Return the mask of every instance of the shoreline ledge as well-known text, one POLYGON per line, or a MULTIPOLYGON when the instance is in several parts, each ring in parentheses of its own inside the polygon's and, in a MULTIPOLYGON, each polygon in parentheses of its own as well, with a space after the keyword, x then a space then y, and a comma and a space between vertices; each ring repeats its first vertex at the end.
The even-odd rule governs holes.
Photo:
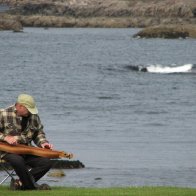
POLYGON ((5 30, 5 31, 8 30, 8 31, 11 30, 14 32, 23 32, 23 28, 22 24, 17 17, 13 16, 15 17, 9 17, 6 15, 4 15, 0 14, 0 31, 5 30))
MULTIPOLYGON (((52 165, 53 165, 51 169, 78 169, 85 168, 85 165, 83 163, 78 160, 72 160, 74 161, 66 160, 52 159, 51 162, 52 160, 52 165)), ((4 162, 0 162, 1 164, 2 165, 7 168, 10 169, 12 169, 10 165, 8 164, 10 163, 4 162)), ((3 169, 4 168, 0 167, 0 171, 3 171, 3 169)))
POLYGON ((169 39, 173 39, 184 38, 182 39, 189 38, 196 38, 196 25, 192 24, 194 25, 163 25, 153 26, 145 28, 134 35, 132 36, 135 38, 160 38, 169 39))

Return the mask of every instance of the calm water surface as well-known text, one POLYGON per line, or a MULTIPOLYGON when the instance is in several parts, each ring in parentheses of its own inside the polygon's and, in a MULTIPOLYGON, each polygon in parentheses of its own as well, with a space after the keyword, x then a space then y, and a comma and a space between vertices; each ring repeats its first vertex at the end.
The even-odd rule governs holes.
POLYGON ((196 39, 179 40, 147 39, 135 39, 131 36, 140 29, 81 29, 76 28, 59 29, 25 28, 23 33, 13 33, 8 31, 0 32, 0 63, 1 77, 0 86, 1 98, 0 107, 3 108, 15 102, 17 95, 24 92, 32 94, 36 99, 42 121, 48 138, 54 145, 56 149, 73 152, 76 160, 79 160, 85 164, 86 168, 77 170, 66 170, 66 177, 59 179, 46 176, 43 180, 48 180, 55 185, 85 187, 137 186, 169 186, 196 187, 196 130, 195 126, 196 106, 196 80, 195 67, 190 73, 172 74, 157 74, 139 72, 128 69, 130 65, 139 65, 146 66, 152 64, 158 64, 164 66, 196 64, 196 39))

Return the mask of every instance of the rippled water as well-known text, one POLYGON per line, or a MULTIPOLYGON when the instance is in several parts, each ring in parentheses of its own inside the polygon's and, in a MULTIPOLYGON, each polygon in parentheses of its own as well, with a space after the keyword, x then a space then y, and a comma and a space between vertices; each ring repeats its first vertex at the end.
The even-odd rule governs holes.
POLYGON ((138 29, 87 29, 74 28, 60 29, 52 28, 47 30, 40 28, 25 28, 23 33, 13 33, 8 31, 0 32, 0 62, 1 76, 0 87, 1 97, 0 108, 6 107, 14 102, 18 94, 25 92, 33 95, 36 99, 42 121, 45 126, 45 130, 49 139, 56 149, 74 152, 76 158, 84 163, 87 168, 76 170, 66 170, 66 177, 59 179, 45 177, 45 180, 50 180, 53 185, 86 187, 90 186, 99 187, 122 186, 144 186, 159 185, 196 187, 196 134, 195 125, 196 103, 196 76, 195 72, 196 54, 196 39, 179 40, 147 39, 135 39, 131 37, 138 29), (129 69, 129 65, 136 66, 140 65, 145 67, 153 64, 168 67, 174 64, 178 66, 193 64, 193 70, 188 73, 163 74, 155 73, 139 72, 129 69))

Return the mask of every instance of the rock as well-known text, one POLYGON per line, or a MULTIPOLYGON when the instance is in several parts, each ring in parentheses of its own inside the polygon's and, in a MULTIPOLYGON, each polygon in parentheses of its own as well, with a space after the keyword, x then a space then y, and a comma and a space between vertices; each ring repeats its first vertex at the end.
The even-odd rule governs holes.
POLYGON ((102 180, 102 178, 98 177, 93 180, 102 180))
POLYGON ((51 168, 66 169, 74 169, 83 168, 85 167, 83 163, 78 160, 77 161, 61 160, 52 160, 53 164, 53 167, 51 168))
MULTIPOLYGON (((52 159, 54 160, 51 160, 53 164, 52 167, 52 169, 76 169, 83 168, 86 166, 83 163, 78 160, 74 161, 64 160, 58 160, 52 159)), ((0 164, 3 164, 3 166, 9 169, 12 169, 10 165, 8 164, 10 163, 4 162, 0 164)), ((1 170, 2 170, 1 166, 0 169, 1 170)))
POLYGON ((133 36, 133 37, 138 38, 138 37, 143 38, 165 38, 169 39, 184 38, 190 37, 192 38, 196 38, 196 25, 160 25, 158 26, 154 26, 145 28, 133 36))
POLYGON ((49 172, 48 176, 53 177, 64 177, 65 175, 64 171, 62 170, 53 170, 49 172))
POLYGON ((196 8, 193 8, 192 11, 194 17, 196 17, 196 8))
POLYGON ((13 30, 15 32, 22 32, 23 28, 21 23, 18 19, 17 21, 17 18, 4 16, 2 14, 2 17, 0 19, 0 30, 13 30))

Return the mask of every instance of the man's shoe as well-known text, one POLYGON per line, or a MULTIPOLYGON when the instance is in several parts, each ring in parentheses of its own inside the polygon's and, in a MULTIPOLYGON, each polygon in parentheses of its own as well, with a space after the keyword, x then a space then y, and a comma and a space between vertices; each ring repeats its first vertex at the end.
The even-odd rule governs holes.
POLYGON ((10 184, 10 189, 13 190, 22 190, 22 184, 19 179, 16 179, 12 178, 10 184))
POLYGON ((47 184, 40 184, 42 185, 38 185, 37 190, 51 190, 51 187, 47 184))

